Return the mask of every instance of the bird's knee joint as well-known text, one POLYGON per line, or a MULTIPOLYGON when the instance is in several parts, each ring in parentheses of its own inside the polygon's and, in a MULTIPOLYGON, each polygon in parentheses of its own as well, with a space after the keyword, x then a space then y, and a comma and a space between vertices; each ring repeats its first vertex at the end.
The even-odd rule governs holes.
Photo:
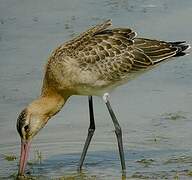
POLYGON ((106 103, 107 103, 110 96, 109 93, 104 93, 103 97, 103 101, 106 103))

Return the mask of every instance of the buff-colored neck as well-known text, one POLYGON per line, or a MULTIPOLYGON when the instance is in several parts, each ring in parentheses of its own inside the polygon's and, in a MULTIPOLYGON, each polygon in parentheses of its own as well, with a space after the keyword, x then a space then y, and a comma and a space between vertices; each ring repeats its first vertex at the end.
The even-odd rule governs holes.
POLYGON ((31 102, 27 108, 27 111, 32 113, 33 114, 37 114, 45 116, 49 117, 48 118, 48 119, 60 111, 63 106, 67 100, 69 96, 67 95, 62 95, 52 89, 47 89, 43 91, 40 97, 32 102, 32 104, 31 102))

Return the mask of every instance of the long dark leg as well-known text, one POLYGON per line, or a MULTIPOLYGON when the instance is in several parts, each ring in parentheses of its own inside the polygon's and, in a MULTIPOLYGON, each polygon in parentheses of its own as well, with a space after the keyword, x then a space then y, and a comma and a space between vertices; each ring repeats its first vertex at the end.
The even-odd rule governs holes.
POLYGON ((126 166, 125 165, 124 153, 123 146, 122 135, 122 131, 117 119, 115 115, 108 99, 108 96, 110 95, 106 94, 103 97, 104 100, 109 112, 113 122, 115 129, 115 133, 117 138, 118 144, 119 152, 121 163, 123 175, 125 175, 126 166))
POLYGON ((93 100, 92 96, 87 97, 89 98, 89 107, 90 121, 90 125, 88 130, 88 134, 86 140, 83 150, 79 163, 78 168, 79 172, 82 168, 82 167, 87 151, 93 135, 95 130, 94 114, 93 109, 93 100))

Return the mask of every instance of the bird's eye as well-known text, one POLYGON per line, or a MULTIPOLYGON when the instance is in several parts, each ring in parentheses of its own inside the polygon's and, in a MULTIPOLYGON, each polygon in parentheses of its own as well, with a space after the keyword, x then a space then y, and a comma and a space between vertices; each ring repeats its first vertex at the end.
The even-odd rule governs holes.
POLYGON ((25 132, 29 131, 29 125, 27 125, 25 126, 24 127, 25 132))

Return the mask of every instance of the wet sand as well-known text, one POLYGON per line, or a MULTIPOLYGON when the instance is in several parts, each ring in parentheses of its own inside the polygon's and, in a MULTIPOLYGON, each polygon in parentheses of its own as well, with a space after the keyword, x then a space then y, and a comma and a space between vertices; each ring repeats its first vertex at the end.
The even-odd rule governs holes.
MULTIPOLYGON (((68 40, 89 27, 109 18, 113 20, 113 26, 129 26, 138 32, 138 36, 172 41, 177 40, 186 40, 192 44, 191 30, 192 26, 191 15, 192 9, 192 0, 185 1, 149 0, 145 1, 107 0, 96 1, 92 0, 65 0, 52 1, 42 0, 29 1, 16 0, 12 1, 2 0, 0 4, 0 111, 0 179, 14 179, 16 173, 20 149, 20 140, 15 127, 16 119, 22 108, 39 95, 42 82, 43 68, 51 51, 63 42, 68 40), (4 156, 13 155, 17 158, 8 159, 4 156)), ((192 115, 191 111, 192 103, 192 55, 190 54, 164 63, 155 69, 116 89, 111 95, 111 102, 122 127, 128 179, 142 178, 155 179, 175 178, 190 179, 192 174, 192 140, 192 115)), ((52 119, 33 141, 28 169, 29 176, 39 179, 93 179, 110 180, 121 179, 121 171, 113 125, 101 98, 94 98, 96 126, 96 131, 87 155, 83 172, 79 175, 76 170, 89 124, 87 101, 87 97, 73 96, 68 102, 61 112, 52 119), (37 158, 37 151, 42 153, 37 158)))

